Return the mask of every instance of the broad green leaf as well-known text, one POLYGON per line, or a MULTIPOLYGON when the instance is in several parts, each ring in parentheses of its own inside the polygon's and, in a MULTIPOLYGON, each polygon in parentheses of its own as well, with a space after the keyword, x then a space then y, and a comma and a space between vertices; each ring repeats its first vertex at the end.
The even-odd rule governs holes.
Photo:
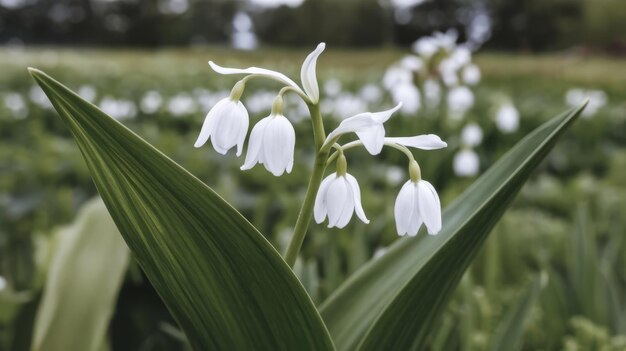
POLYGON ((453 292, 465 270, 477 253, 490 231, 524 183, 554 145, 558 138, 580 113, 582 107, 548 121, 518 143, 448 207, 443 214, 443 229, 437 236, 426 236, 424 232, 413 238, 404 238, 397 241, 386 254, 364 266, 346 281, 321 307, 320 311, 338 349, 343 350, 406 350, 423 348, 436 318, 453 292))
POLYGON ((71 350, 98 351, 106 344, 105 335, 114 310, 117 298, 129 261, 129 251, 101 200, 97 199, 86 204, 81 210, 76 220, 72 225, 59 229, 55 235, 56 245, 45 283, 43 293, 36 316, 33 337, 32 350, 58 351, 71 350))
POLYGON ((31 68, 31 73, 47 95, 62 118, 70 128, 88 165, 95 183, 110 213, 136 259, 180 326, 194 350, 328 350, 333 348, 329 335, 314 305, 291 270, 265 238, 239 213, 207 186, 125 127, 44 73, 31 68))
POLYGON ((547 273, 543 273, 533 281, 524 292, 517 303, 510 307, 505 314, 504 318, 500 323, 493 338, 491 345, 490 350, 494 351, 507 350, 519 350, 522 345, 522 338, 527 317, 535 303, 544 285, 546 285, 548 276, 547 273))

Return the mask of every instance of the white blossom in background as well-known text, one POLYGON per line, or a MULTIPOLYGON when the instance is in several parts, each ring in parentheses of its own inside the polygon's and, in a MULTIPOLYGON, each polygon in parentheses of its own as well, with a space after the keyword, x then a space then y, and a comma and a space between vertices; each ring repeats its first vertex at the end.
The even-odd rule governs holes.
POLYGON ((467 111, 473 107, 474 103, 474 95, 470 89, 464 86, 461 86, 452 88, 448 91, 447 100, 448 109, 451 115, 455 119, 460 119, 464 116, 467 111))
POLYGON ((191 114, 197 112, 197 106, 194 98, 190 94, 184 93, 179 93, 170 98, 167 105, 167 109, 173 116, 178 117, 191 114))
POLYGON ((402 103, 401 112, 405 114, 410 115, 416 114, 419 110, 421 106, 421 96, 419 91, 417 87, 411 83, 402 83, 404 84, 399 84, 393 87, 390 92, 393 101, 397 104, 402 103))
POLYGON ((417 72, 421 70, 424 66, 424 61, 420 58, 416 56, 412 55, 407 55, 400 60, 399 63, 400 66, 410 71, 417 72))
POLYGON ((517 131, 519 127, 520 119, 519 111, 516 108, 512 103, 503 103, 499 108, 496 113, 496 121, 495 119, 496 126, 501 132, 506 133, 513 133, 517 131))
POLYGON ((452 51, 456 45, 456 42, 458 38, 458 33, 454 30, 449 30, 444 33, 440 32, 436 32, 431 36, 423 37, 414 42, 412 46, 413 51, 426 59, 430 59, 434 54, 441 50, 448 53, 452 51))
POLYGON ((462 78, 464 83, 470 85, 475 85, 479 83, 481 79, 481 74, 480 70, 478 66, 474 64, 469 64, 463 68, 462 74, 462 78))
POLYGON ((10 110, 12 114, 15 119, 23 119, 27 117, 28 113, 28 107, 24 98, 20 93, 14 92, 10 92, 12 93, 7 93, 4 97, 4 104, 8 110, 10 110))
POLYGON ((470 147, 476 147, 482 143, 483 136, 483 132, 481 127, 476 123, 470 123, 465 126, 461 132, 461 141, 462 145, 470 147))
POLYGON ((324 84, 324 91, 325 95, 332 97, 334 97, 340 94, 342 90, 342 86, 341 81, 335 78, 332 78, 327 80, 324 84))
POLYGON ((95 87, 91 85, 83 85, 78 89, 77 93, 84 99, 88 101, 94 103, 97 97, 97 91, 95 87))
POLYGON ((254 114, 269 111, 270 108, 276 96, 276 93, 270 91, 264 90, 258 90, 246 98, 245 105, 249 112, 254 113, 254 114))
POLYGON ((150 90, 145 93, 140 100, 139 106, 142 113, 147 114, 153 114, 157 112, 161 108, 163 104, 163 97, 158 91, 154 90, 150 90))
POLYGON ((52 104, 41 88, 37 85, 32 85, 29 91, 29 97, 32 102, 41 108, 45 109, 49 109, 52 108, 52 104))
POLYGON ((360 99, 364 100, 368 104, 378 104, 382 100, 383 96, 383 92, 381 88, 376 84, 368 83, 361 88, 358 94, 360 99))
POLYGON ((565 99, 566 104, 571 107, 579 107, 586 99, 590 99, 586 107, 581 114, 584 118, 590 118, 596 114, 599 110, 607 104, 608 98, 605 92, 601 90, 575 88, 571 88, 566 92, 565 99))
POLYGON ((355 212, 360 220, 368 225, 369 221, 364 212, 361 202, 360 188, 356 179, 351 175, 347 173, 339 171, 328 176, 322 181, 316 199, 314 207, 314 217, 316 222, 320 224, 328 217, 328 228, 336 227, 341 228, 345 227, 349 222, 355 212))
POLYGON ((385 178, 388 184, 395 186, 399 185, 405 178, 405 171, 403 168, 396 166, 390 166, 387 170, 385 176, 386 174, 385 178))
POLYGON ((423 84, 423 88, 422 86, 425 101, 427 106, 435 107, 439 105, 441 101, 442 89, 440 84, 436 80, 432 79, 427 79, 423 84))
POLYGON ((253 50, 257 48, 258 44, 257 38, 254 32, 253 24, 252 20, 249 15, 244 12, 239 11, 235 14, 232 22, 233 32, 231 38, 231 44, 233 48, 241 50, 253 50))
POLYGON ((2 276, 0 276, 0 292, 1 292, 6 289, 7 285, 7 283, 6 279, 2 276))
POLYGON ((386 247, 377 247, 373 254, 373 259, 377 259, 383 256, 388 250, 388 248, 386 247))
POLYGON ((393 65, 387 69, 383 77, 383 85, 387 90, 391 90, 396 86, 400 84, 412 84, 413 80, 413 75, 412 71, 406 68, 399 65, 393 65))
POLYGON ((99 105, 100 109, 115 119, 120 120, 125 120, 135 118, 137 113, 137 108, 134 102, 130 100, 122 99, 116 99, 109 96, 106 96, 100 101, 99 105))
POLYGON ((325 112, 331 114, 340 119, 342 119, 346 116, 354 115, 368 108, 364 101, 357 96, 347 92, 344 92, 338 96, 333 100, 325 100, 322 107, 325 112))
POLYGON ((471 177, 477 175, 479 171, 480 162, 479 157, 476 152, 472 149, 462 149, 453 157, 453 169, 456 175, 460 177, 471 177))

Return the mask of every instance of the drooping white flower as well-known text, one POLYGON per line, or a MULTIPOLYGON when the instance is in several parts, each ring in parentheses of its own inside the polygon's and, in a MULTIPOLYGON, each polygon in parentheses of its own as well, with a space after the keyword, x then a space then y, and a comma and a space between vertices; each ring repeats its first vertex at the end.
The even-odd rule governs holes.
POLYGON ((293 162, 295 142, 295 132, 293 126, 287 118, 280 114, 271 114, 258 122, 253 128, 250 137, 246 158, 241 170, 248 170, 258 163, 263 164, 267 170, 276 176, 280 176, 285 172, 290 173, 293 166, 293 162))
POLYGON ((402 107, 402 103, 400 103, 392 109, 375 113, 369 112, 357 114, 342 121, 339 126, 328 135, 325 143, 329 143, 341 135, 346 133, 355 132, 369 153, 375 155, 380 154, 385 141, 385 132, 383 124, 390 118, 392 114, 402 107))
POLYGON ((460 177, 469 177, 474 176, 478 174, 479 168, 480 163, 479 158, 475 151, 471 149, 463 149, 456 154, 453 159, 453 169, 456 175, 460 177))
POLYGON ((420 179, 416 181, 410 180, 405 183, 401 189, 395 202, 394 211, 396 226, 398 235, 402 236, 407 235, 412 236, 416 236, 422 224, 425 224, 429 235, 434 235, 438 234, 442 226, 440 201, 437 193, 433 186, 428 182, 420 179))
POLYGON ((238 99, 234 100, 230 96, 221 100, 208 112, 197 140, 194 145, 197 149, 202 146, 211 138, 211 142, 215 150, 219 153, 223 155, 232 147, 237 146, 236 156, 240 156, 242 151, 249 124, 249 118, 247 110, 238 99))
POLYGON ((317 195, 314 207, 314 217, 317 224, 322 223, 328 216, 328 228, 336 227, 341 228, 346 226, 355 212, 360 220, 367 224, 369 222, 363 210, 361 202, 360 188, 355 178, 346 172, 342 176, 338 173, 333 173, 324 179, 321 184, 317 195))
POLYGON ((465 126, 461 132, 461 143, 466 146, 473 147, 480 145, 482 141, 483 137, 483 133, 482 129, 478 124, 474 123, 470 123, 465 126))
POLYGON ((303 96, 307 96, 312 103, 317 103, 319 100, 319 88, 316 76, 316 63, 319 56, 325 48, 325 43, 320 43, 313 52, 308 55, 304 61, 301 70, 301 74, 302 88, 291 79, 282 73, 262 68, 254 67, 249 67, 244 69, 232 68, 228 68, 220 66, 209 60, 209 65, 215 72, 226 75, 235 74, 256 75, 261 76, 278 81, 283 84, 290 87, 303 96))
POLYGON ((519 127, 519 123, 520 117, 518 111, 512 103, 506 103, 501 105, 496 114, 496 126, 501 132, 506 133, 511 133, 515 132, 519 127))

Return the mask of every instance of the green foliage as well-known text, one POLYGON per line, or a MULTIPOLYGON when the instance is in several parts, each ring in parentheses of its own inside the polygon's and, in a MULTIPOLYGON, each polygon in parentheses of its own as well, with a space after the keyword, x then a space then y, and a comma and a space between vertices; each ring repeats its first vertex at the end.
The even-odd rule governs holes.
POLYGON ((384 347, 394 349, 422 349, 433 326, 436 317, 492 228, 527 178, 552 147, 560 134, 575 120, 582 109, 578 109, 551 120, 528 136, 504 156, 444 211, 442 232, 434 237, 422 236, 416 240, 398 240, 383 257, 370 263, 357 272, 322 305, 321 311, 337 347, 341 349, 380 349, 384 347))
POLYGON ((127 269, 130 255, 127 248, 104 205, 100 200, 93 200, 83 207, 74 224, 57 230, 55 237, 55 250, 51 261, 35 321, 31 350, 59 351, 70 350, 100 351, 108 341, 105 337, 111 317, 114 311, 118 293, 127 269))
POLYGON ((318 350, 333 349, 332 343, 316 309, 290 269, 266 240, 245 218, 208 187, 125 127, 44 73, 31 68, 32 75, 47 95, 74 135, 101 195, 120 231, 144 271, 184 331, 192 347, 197 350, 218 349, 265 349, 279 350, 304 349, 318 350))
MULTIPOLYGON (((524 334, 524 350, 554 350, 564 348, 565 340, 576 339, 582 351, 590 348, 571 321, 582 314, 574 286, 570 247, 575 236, 578 203, 584 204, 598 265, 611 290, 611 304, 622 309, 611 308, 606 322, 592 319, 600 311, 590 303, 590 316, 579 317, 607 335, 596 342, 605 346, 625 335, 626 242, 624 238, 626 198, 623 170, 626 166, 624 104, 624 63, 610 58, 482 54, 477 57, 485 78, 476 92, 477 106, 466 118, 488 126, 494 113, 489 102, 496 93, 507 92, 521 112, 521 130, 505 136, 485 126, 485 144, 477 149, 485 169, 532 129, 563 109, 563 94, 571 86, 600 88, 607 92, 610 102, 591 119, 580 119, 557 145, 496 226, 459 285, 427 345, 431 350, 482 350, 487 348, 510 307, 519 301, 529 281, 545 270, 550 279, 528 317, 524 334)), ((277 247, 283 248, 297 214, 310 155, 303 150, 309 134, 309 121, 293 119, 299 142, 293 173, 277 180, 261 168, 240 173, 241 158, 224 157, 206 149, 195 150, 191 147, 207 110, 203 104, 182 115, 172 113, 167 103, 180 93, 196 98, 196 90, 220 91, 235 83, 212 75, 206 66, 206 58, 238 66, 257 65, 283 69, 296 77, 301 51, 272 49, 244 53, 212 48, 208 50, 166 50, 155 52, 91 50, 0 50, 0 62, 4 68, 0 83, 0 213, 0 273, 9 283, 9 289, 0 292, 0 349, 26 350, 10 346, 18 328, 31 323, 45 271, 40 264, 40 241, 47 240, 51 228, 71 221, 82 204, 96 193, 88 170, 68 130, 53 110, 41 107, 30 96, 34 81, 24 72, 24 64, 41 66, 76 90, 87 84, 96 89, 96 105, 106 97, 129 99, 138 107, 137 116, 120 121, 203 181, 244 214, 277 247), (25 98, 29 117, 19 120, 3 103, 4 97, 14 92, 25 98), (164 104, 152 114, 139 109, 144 92, 156 90, 164 97, 164 104)), ((364 207, 372 224, 354 223, 344 230, 330 230, 313 224, 295 270, 313 301, 322 302, 356 270, 396 240, 391 207, 399 189, 395 179, 404 162, 394 153, 383 153, 376 165, 364 151, 350 155, 350 169, 362 185, 364 207)), ((176 323, 135 263, 128 274, 109 332, 112 350, 162 349, 183 350, 180 335, 161 325, 176 323)), ((395 134, 435 132, 450 143, 450 148, 439 153, 416 153, 426 178, 442 189, 442 204, 447 205, 474 180, 455 177, 450 170, 457 137, 435 125, 438 115, 425 113, 424 117, 396 116, 392 126, 395 134)), ((332 76, 340 79, 345 93, 356 94, 365 83, 378 83, 385 67, 403 54, 397 51, 329 51, 320 64, 321 83, 332 76)), ((261 90, 275 88, 251 83, 244 100, 261 90)), ((251 114, 251 123, 266 115, 263 111, 251 114)), ((389 105, 386 98, 371 109, 389 105)))

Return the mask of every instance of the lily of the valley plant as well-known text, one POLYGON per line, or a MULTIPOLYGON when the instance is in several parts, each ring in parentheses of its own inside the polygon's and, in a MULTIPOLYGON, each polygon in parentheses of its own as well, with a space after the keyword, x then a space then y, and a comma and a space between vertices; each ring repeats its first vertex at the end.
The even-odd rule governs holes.
POLYGON ((237 157, 242 154, 250 123, 247 110, 240 100, 248 80, 259 77, 272 79, 284 85, 279 91, 273 103, 270 115, 255 123, 249 136, 246 156, 241 169, 248 170, 260 163, 276 177, 292 171, 296 141, 294 128, 283 114, 283 94, 296 93, 308 106, 313 126, 315 152, 315 161, 308 187, 285 258, 289 265, 294 265, 312 216, 318 224, 328 219, 328 227, 345 228, 355 212, 359 219, 365 223, 370 223, 361 202, 361 189, 356 178, 348 173, 345 151, 362 145, 371 155, 378 155, 384 146, 399 150, 407 156, 410 179, 400 189, 394 208, 396 227, 399 235, 415 236, 423 223, 432 236, 441 230, 441 206, 437 192, 429 182, 421 178, 421 170, 410 149, 433 150, 448 146, 437 136, 432 134, 397 137, 386 137, 385 125, 396 111, 402 107, 402 102, 390 109, 379 112, 364 112, 344 119, 336 129, 327 134, 320 111, 320 99, 319 86, 316 75, 316 62, 326 45, 322 42, 304 61, 301 70, 301 86, 282 73, 262 68, 252 67, 242 69, 222 67, 210 61, 209 65, 216 73, 244 75, 234 86, 229 96, 218 102, 207 114, 195 146, 200 148, 210 139, 214 149, 223 155, 235 146, 237 157), (326 167, 335 166, 335 172, 324 178, 326 167), (358 139, 342 143, 353 132, 358 139))

